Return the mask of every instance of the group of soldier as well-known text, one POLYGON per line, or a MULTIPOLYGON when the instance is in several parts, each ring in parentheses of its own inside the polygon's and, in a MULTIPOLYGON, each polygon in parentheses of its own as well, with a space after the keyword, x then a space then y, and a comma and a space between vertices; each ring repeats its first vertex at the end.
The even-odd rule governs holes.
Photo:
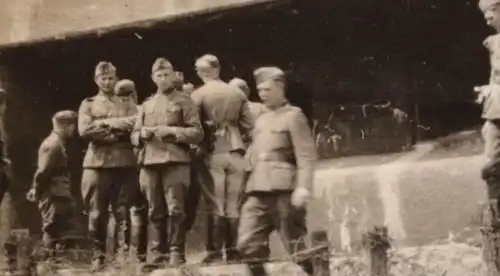
MULTIPOLYGON (((117 227, 116 241, 130 248, 129 257, 140 261, 158 265, 178 266, 185 263, 186 230, 190 227, 186 219, 186 208, 196 200, 187 196, 192 183, 197 182, 209 208, 207 255, 203 262, 210 263, 223 261, 248 263, 253 275, 264 275, 263 263, 269 256, 269 234, 276 229, 290 254, 305 249, 306 226, 305 221, 305 208, 311 196, 312 175, 317 152, 308 119, 300 107, 289 104, 285 73, 277 67, 263 67, 253 71, 258 93, 263 103, 248 102, 250 88, 244 80, 236 78, 227 83, 220 79, 220 64, 217 57, 207 54, 197 59, 195 63, 197 74, 204 84, 196 89, 183 84, 181 75, 166 58, 158 58, 152 66, 151 77, 158 90, 138 105, 135 83, 130 80, 117 80, 117 69, 110 62, 100 62, 95 68, 95 81, 99 91, 95 96, 84 99, 77 113, 69 110, 59 111, 52 117, 53 131, 41 144, 38 154, 38 166, 27 199, 37 203, 42 217, 44 257, 48 262, 53 261, 53 249, 60 243, 71 243, 63 237, 78 234, 78 213, 70 188, 66 143, 76 131, 89 143, 83 162, 81 189, 88 217, 88 232, 93 244, 92 270, 97 271, 104 269, 106 263, 107 229, 110 216, 114 217, 117 227), (147 242, 140 239, 147 234, 147 242)), ((310 259, 299 263, 307 274, 313 271, 310 259)))

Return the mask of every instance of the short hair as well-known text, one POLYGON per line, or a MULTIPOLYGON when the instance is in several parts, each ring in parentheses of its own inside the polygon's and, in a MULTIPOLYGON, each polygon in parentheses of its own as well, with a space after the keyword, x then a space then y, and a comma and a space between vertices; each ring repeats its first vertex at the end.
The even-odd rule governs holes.
POLYGON ((117 82, 114 89, 116 95, 121 96, 129 96, 136 92, 136 89, 135 84, 132 80, 126 79, 124 79, 117 82))
POLYGON ((76 124, 78 116, 78 115, 75 111, 69 110, 63 110, 57 112, 53 115, 52 120, 53 124, 58 125, 67 125, 76 124))
POLYGON ((234 78, 230 80, 229 84, 234 86, 242 90, 245 94, 248 97, 250 93, 250 88, 246 81, 240 78, 234 78))
POLYGON ((206 54, 196 60, 195 65, 196 67, 201 68, 212 68, 219 69, 221 68, 219 60, 215 55, 210 54, 206 54))

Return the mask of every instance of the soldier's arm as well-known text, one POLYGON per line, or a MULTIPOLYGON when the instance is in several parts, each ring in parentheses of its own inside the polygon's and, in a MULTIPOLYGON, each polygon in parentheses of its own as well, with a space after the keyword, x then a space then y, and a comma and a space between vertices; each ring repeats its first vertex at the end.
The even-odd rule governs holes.
POLYGON ((127 115, 127 116, 119 118, 111 118, 103 120, 103 124, 104 123, 114 130, 118 130, 126 132, 128 132, 132 130, 135 124, 136 117, 138 109, 137 108, 136 104, 132 103, 131 104, 128 109, 129 111, 127 115))
POLYGON ((158 126, 157 130, 160 136, 164 137, 174 135, 176 142, 190 144, 197 144, 201 142, 204 135, 200 120, 199 109, 195 102, 189 98, 186 98, 181 105, 183 117, 183 126, 158 126))
POLYGON ((45 189, 48 182, 52 174, 57 163, 56 161, 60 156, 60 149, 55 145, 43 143, 40 148, 38 154, 38 160, 37 169, 34 175, 32 187, 38 195, 45 189))
POLYGON ((91 112, 91 104, 88 100, 84 100, 80 106, 78 114, 78 131, 81 137, 89 140, 105 142, 112 142, 116 140, 116 137, 107 129, 95 123, 93 120, 91 112))
POLYGON ((291 114, 289 121, 291 139, 294 150, 297 167, 297 188, 304 188, 310 190, 312 187, 314 167, 317 159, 317 156, 314 139, 306 117, 300 110, 294 110, 291 114))
POLYGON ((143 121, 144 113, 142 108, 141 108, 135 118, 135 124, 131 133, 131 142, 134 146, 138 147, 142 145, 140 137, 140 132, 143 125, 143 121))
POLYGON ((242 135, 245 137, 250 137, 251 130, 253 129, 255 123, 250 108, 248 100, 245 99, 240 111, 239 124, 240 130, 242 131, 242 135))

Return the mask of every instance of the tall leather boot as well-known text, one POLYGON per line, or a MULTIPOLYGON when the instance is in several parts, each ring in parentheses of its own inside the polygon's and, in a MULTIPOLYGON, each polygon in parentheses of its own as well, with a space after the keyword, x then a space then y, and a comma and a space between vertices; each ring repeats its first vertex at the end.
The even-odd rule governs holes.
POLYGON ((223 261, 223 248, 226 234, 226 222, 224 217, 219 216, 215 215, 210 218, 212 221, 212 227, 208 229, 208 233, 210 244, 210 250, 207 255, 202 262, 206 264, 216 263, 223 261))
POLYGON ((225 251, 228 264, 229 263, 238 263, 241 261, 241 257, 238 250, 236 249, 237 241, 237 235, 238 231, 239 219, 237 218, 227 218, 226 221, 227 232, 225 236, 225 251))
POLYGON ((166 261, 167 255, 165 234, 166 232, 166 224, 163 222, 151 222, 148 226, 148 246, 147 263, 158 265, 162 264, 166 261))
POLYGON ((140 263, 145 262, 145 257, 147 245, 146 243, 147 235, 147 225, 145 216, 144 212, 133 207, 130 215, 131 219, 130 228, 130 245, 129 256, 131 261, 138 262, 140 263))
POLYGON ((116 242, 117 246, 117 250, 115 258, 120 263, 124 264, 128 258, 129 249, 129 245, 130 239, 128 238, 130 233, 129 228, 129 221, 127 220, 122 220, 118 222, 117 227, 116 242))
POLYGON ((168 231, 169 249, 170 257, 169 262, 171 266, 178 266, 183 264, 186 262, 185 257, 185 242, 186 232, 185 225, 183 222, 182 217, 170 216, 168 220, 168 231))
POLYGON ((103 270, 104 269, 105 261, 105 248, 106 250, 105 241, 105 231, 103 234, 101 231, 89 230, 90 239, 92 240, 93 246, 93 252, 91 268, 92 272, 99 272, 103 270))

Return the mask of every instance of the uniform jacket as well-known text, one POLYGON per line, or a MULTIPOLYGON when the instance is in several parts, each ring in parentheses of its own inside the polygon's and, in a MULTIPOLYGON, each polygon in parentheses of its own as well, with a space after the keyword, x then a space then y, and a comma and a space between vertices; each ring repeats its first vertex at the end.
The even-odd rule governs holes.
POLYGON ((500 35, 499 34, 488 37, 484 42, 484 45, 488 50, 490 54, 490 58, 491 72, 488 93, 484 94, 483 105, 483 109, 482 118, 490 120, 495 120, 500 119, 500 35))
POLYGON ((247 192, 263 191, 274 191, 293 190, 298 187, 310 189, 312 184, 314 167, 317 156, 314 140, 306 117, 298 107, 287 104, 275 110, 270 110, 263 114, 257 119, 255 128, 252 134, 253 142, 247 153, 247 159, 249 163, 250 176, 246 189, 247 192))
POLYGON ((108 96, 100 93, 95 96, 85 99, 80 106, 78 114, 78 131, 82 137, 90 141, 83 163, 83 168, 114 168, 133 167, 137 164, 132 145, 130 142, 130 132, 134 125, 137 112, 137 108, 134 102, 130 101, 126 105, 117 96, 108 96), (108 127, 102 127, 98 125, 101 122, 107 123, 108 127))
POLYGON ((213 139, 213 152, 216 153, 245 149, 242 137, 253 129, 254 121, 249 106, 247 98, 241 90, 226 83, 220 80, 216 80, 207 83, 193 92, 191 96, 200 109, 201 119, 205 124, 213 125, 212 133, 204 135, 206 139, 213 139))
POLYGON ((53 132, 43 141, 39 149, 38 156, 38 164, 37 169, 34 175, 33 183, 33 187, 39 195, 46 196, 52 195, 57 196, 64 196, 71 197, 70 186, 70 180, 67 162, 67 157, 65 147, 59 135, 53 132))
POLYGON ((197 144, 202 140, 203 136, 198 109, 191 99, 186 95, 179 91, 175 91, 170 94, 157 93, 144 101, 140 112, 137 117, 135 126, 132 135, 132 141, 135 146, 140 147, 139 158, 140 165, 147 165, 162 164, 172 162, 190 162, 190 144, 197 144), (143 141, 140 137, 140 131, 142 127, 147 127, 154 128, 155 135, 151 141, 143 141))

